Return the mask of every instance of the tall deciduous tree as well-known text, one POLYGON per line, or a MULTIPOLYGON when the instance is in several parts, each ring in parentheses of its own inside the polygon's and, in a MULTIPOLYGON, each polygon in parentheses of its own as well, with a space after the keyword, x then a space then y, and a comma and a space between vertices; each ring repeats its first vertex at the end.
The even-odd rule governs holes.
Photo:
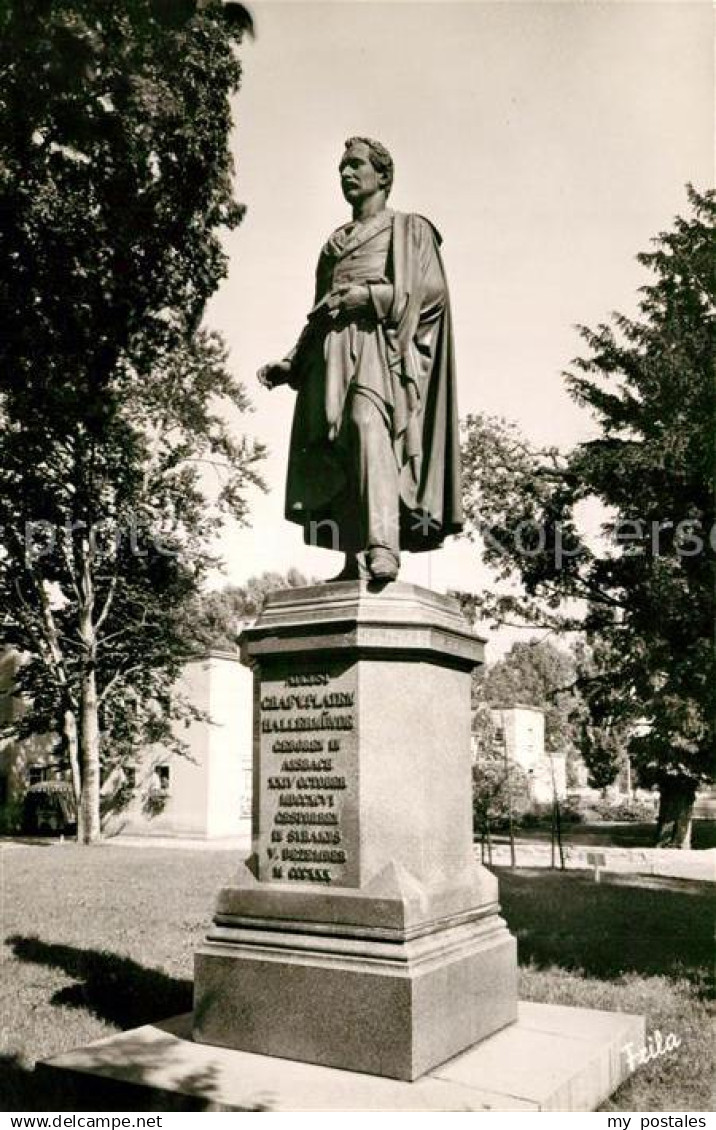
POLYGON ((246 517, 246 487, 258 481, 259 447, 236 434, 236 419, 248 406, 243 389, 230 373, 222 341, 200 327, 205 304, 227 269, 218 234, 238 224, 243 211, 232 198, 229 97, 241 79, 235 48, 249 20, 241 5, 135 0, 113 6, 101 0, 5 0, 0 11, 0 377, 0 643, 15 647, 24 657, 15 689, 34 704, 22 725, 60 730, 79 809, 79 837, 88 843, 99 836, 100 759, 108 744, 166 731, 174 679, 188 652, 180 610, 213 561, 208 546, 224 515, 246 517), (216 473, 218 486, 208 489, 207 465, 216 473))
POLYGON ((576 361, 566 379, 572 395, 595 415, 599 436, 564 455, 555 450, 537 451, 510 425, 477 417, 469 419, 464 450, 468 516, 473 533, 483 533, 487 556, 504 580, 520 581, 521 590, 487 598, 483 608, 500 617, 519 616, 527 623, 545 622, 562 629, 583 629, 595 647, 581 680, 594 724, 631 728, 630 752, 643 783, 660 787, 659 842, 675 846, 687 846, 694 795, 700 781, 713 779, 716 721, 714 526, 715 412, 714 352, 716 195, 688 189, 691 212, 654 241, 654 249, 638 257, 653 279, 642 288, 636 317, 614 315, 611 323, 580 330, 589 353, 576 361), (594 545, 580 527, 578 503, 595 498, 609 509, 604 541, 594 545))
POLYGON ((575 754, 579 736, 580 716, 585 708, 576 690, 576 661, 571 653, 558 647, 549 640, 525 642, 516 642, 502 659, 495 663, 478 669, 473 681, 473 700, 495 709, 508 709, 518 705, 537 706, 545 711, 545 747, 548 752, 566 755, 575 754))
POLYGON ((291 567, 286 574, 270 571, 251 577, 242 585, 228 585, 221 589, 205 592, 188 603, 186 611, 186 635, 202 648, 234 650, 237 646, 242 627, 246 622, 254 620, 260 612, 269 593, 278 589, 301 587, 311 583, 299 570, 291 567))

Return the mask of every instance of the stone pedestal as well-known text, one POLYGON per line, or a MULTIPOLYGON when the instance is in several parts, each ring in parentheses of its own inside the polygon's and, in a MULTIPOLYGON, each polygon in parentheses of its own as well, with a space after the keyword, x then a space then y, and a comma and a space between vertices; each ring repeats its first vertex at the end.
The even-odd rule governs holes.
POLYGON ((470 672, 482 660, 483 642, 469 631, 454 600, 412 585, 392 584, 377 592, 361 581, 274 592, 257 623, 242 636, 242 658, 254 668, 255 689, 252 851, 237 886, 220 891, 214 925, 195 960, 195 1041, 410 1081, 515 1020, 517 1013, 515 944, 498 912, 496 879, 474 861, 472 845, 470 738, 470 672))

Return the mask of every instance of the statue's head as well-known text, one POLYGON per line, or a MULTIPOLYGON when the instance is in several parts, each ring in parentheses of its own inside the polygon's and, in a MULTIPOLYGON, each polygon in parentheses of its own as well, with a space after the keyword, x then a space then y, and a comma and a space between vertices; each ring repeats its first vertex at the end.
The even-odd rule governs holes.
POLYGON ((351 137, 345 143, 345 150, 339 166, 343 191, 348 202, 353 204, 361 197, 382 189, 387 199, 392 186, 394 169, 392 157, 389 152, 380 142, 364 137, 351 137))

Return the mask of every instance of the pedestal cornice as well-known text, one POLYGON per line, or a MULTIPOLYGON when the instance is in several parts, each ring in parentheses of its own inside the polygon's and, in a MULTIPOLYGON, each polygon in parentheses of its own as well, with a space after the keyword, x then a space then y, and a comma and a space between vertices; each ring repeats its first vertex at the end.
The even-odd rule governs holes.
POLYGON ((402 660, 427 660, 468 670, 483 662, 485 640, 470 630, 455 599, 415 585, 395 583, 379 588, 370 583, 355 581, 281 590, 269 594, 265 607, 254 625, 244 630, 241 637, 242 661, 251 666, 276 653, 295 653, 310 650, 379 654, 399 653, 402 660))

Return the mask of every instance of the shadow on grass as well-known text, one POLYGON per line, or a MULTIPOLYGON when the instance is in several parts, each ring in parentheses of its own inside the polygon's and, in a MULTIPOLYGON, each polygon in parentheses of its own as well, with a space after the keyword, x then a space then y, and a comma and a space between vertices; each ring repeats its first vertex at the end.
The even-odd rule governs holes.
POLYGON ((84 1009, 105 1021, 126 1030, 152 1024, 160 1030, 150 1040, 125 1036, 120 1050, 104 1041, 84 1050, 82 1058, 83 1070, 42 1062, 32 1070, 16 1056, 0 1056, 0 1110, 53 1110, 212 1111, 228 1110, 269 1111, 270 1096, 257 1095, 248 1105, 225 1107, 221 1101, 221 1073, 203 1051, 197 1069, 178 1072, 177 1068, 187 1057, 177 1054, 177 1039, 191 1043, 189 1020, 163 1024, 164 1019, 191 1011, 192 983, 143 967, 131 959, 111 953, 46 943, 35 937, 11 936, 7 942, 19 960, 58 969, 77 979, 77 983, 53 994, 51 1004, 84 1009), (164 1090, 157 1079, 171 1080, 171 1090, 164 1090))
POLYGON ((53 847, 59 843, 59 839, 55 837, 23 836, 19 835, 5 835, 0 837, 0 848, 33 846, 34 847, 53 847))
POLYGON ((498 867, 502 910, 511 931, 517 937, 520 963, 530 962, 541 968, 555 966, 605 979, 614 979, 627 972, 689 978, 707 992, 712 971, 714 905, 713 894, 708 884, 683 881, 676 890, 673 884, 655 887, 652 881, 641 882, 639 875, 620 876, 618 882, 594 883, 591 874, 550 872, 542 869, 513 871, 498 867))
MULTIPOLYGON (((53 1096, 51 1091, 44 1092, 38 1097, 38 1087, 33 1070, 24 1065, 18 1056, 11 1055, 0 1055, 0 1111, 31 1111, 45 1109, 54 1109, 51 1105, 53 1096), (38 1105, 39 1100, 44 1104, 47 1098, 47 1107, 38 1105)), ((62 1106, 55 1109, 64 1109, 62 1106)))
POLYGON ((52 1004, 83 1009, 120 1028, 132 1028, 190 1010, 192 1002, 192 981, 176 979, 159 971, 145 968, 132 960, 106 951, 89 950, 71 946, 46 943, 36 937, 14 935, 6 940, 19 960, 61 970, 77 980, 76 984, 59 990, 51 999, 52 1004))

